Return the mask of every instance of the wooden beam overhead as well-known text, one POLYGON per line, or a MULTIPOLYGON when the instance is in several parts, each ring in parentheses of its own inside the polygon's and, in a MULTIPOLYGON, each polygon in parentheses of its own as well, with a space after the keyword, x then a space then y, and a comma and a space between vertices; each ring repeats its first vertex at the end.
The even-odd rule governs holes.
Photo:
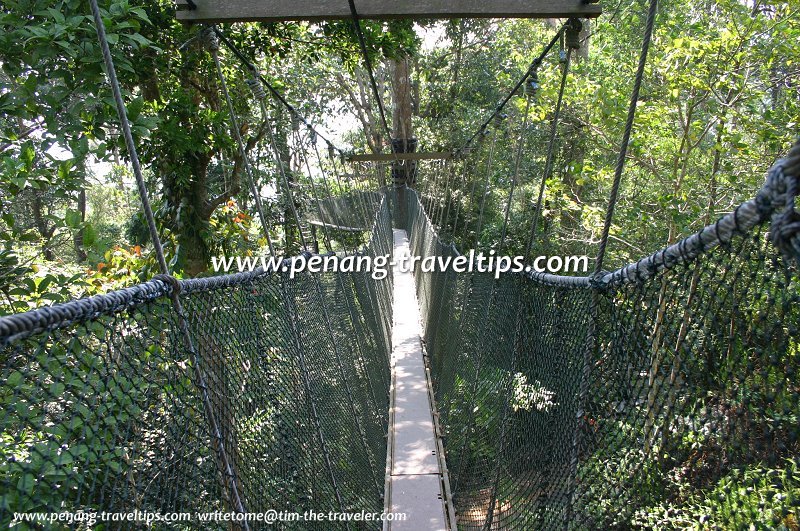
MULTIPOLYGON (((582 0, 394 0, 356 0, 356 7, 361 18, 370 19, 394 19, 398 18, 419 19, 452 18, 567 18, 574 17, 591 18, 599 16, 602 11, 598 3, 582 0)), ((348 2, 344 0, 194 0, 197 9, 190 9, 187 0, 177 0, 177 18, 183 22, 216 23, 250 21, 273 22, 288 20, 305 20, 314 21, 351 18, 348 2)))
POLYGON ((370 154, 355 154, 347 156, 347 160, 353 162, 376 161, 383 161, 390 162, 396 160, 424 160, 449 159, 454 155, 450 152, 419 152, 417 153, 392 153, 370 154))

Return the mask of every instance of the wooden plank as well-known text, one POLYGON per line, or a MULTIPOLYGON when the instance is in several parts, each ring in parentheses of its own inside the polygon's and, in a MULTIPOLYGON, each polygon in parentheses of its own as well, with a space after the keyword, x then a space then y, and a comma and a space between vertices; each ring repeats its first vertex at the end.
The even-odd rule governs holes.
POLYGON ((386 161, 390 162, 396 160, 421 160, 448 159, 452 157, 452 152, 421 152, 416 153, 362 154, 349 155, 347 159, 352 162, 365 161, 386 161))
POLYGON ((361 232, 370 230, 370 228, 364 227, 351 227, 326 223, 318 220, 308 219, 308 223, 317 226, 328 228, 335 230, 350 232, 361 232))
MULTIPOLYGON (((356 0, 356 7, 361 18, 372 19, 393 19, 398 18, 421 19, 448 18, 565 18, 574 17, 591 18, 599 16, 602 10, 598 3, 582 0, 399 0, 392 2, 384 0, 356 0)), ((245 21, 273 22, 287 20, 306 20, 313 21, 351 18, 348 2, 340 0, 194 0, 197 9, 190 9, 187 0, 177 0, 177 19, 187 22, 218 23, 245 21)))
POLYGON ((393 384, 390 400, 389 446, 387 450, 388 485, 385 511, 406 513, 406 520, 385 523, 384 531, 418 530, 448 531, 448 511, 445 504, 440 466, 439 444, 434 426, 430 383, 423 359, 420 317, 414 275, 407 267, 401 268, 398 258, 411 254, 406 230, 393 229, 393 250, 395 262, 393 269, 394 285, 391 371, 393 384))
POLYGON ((387 531, 448 531, 443 501, 437 497, 441 493, 440 476, 432 474, 423 474, 421 475, 405 475, 393 477, 390 493, 390 503, 387 512, 406 514, 406 520, 386 521, 383 528, 387 531))

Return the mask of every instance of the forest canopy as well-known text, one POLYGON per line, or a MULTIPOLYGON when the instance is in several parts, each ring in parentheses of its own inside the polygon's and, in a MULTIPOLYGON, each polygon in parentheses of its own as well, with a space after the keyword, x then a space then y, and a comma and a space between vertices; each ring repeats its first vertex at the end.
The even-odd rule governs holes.
MULTIPOLYGON (((9 1, 0 6, 0 191, 2 198, 0 269, 1 310, 6 314, 135 283, 155 274, 152 249, 141 214, 87 1, 9 1)), ((797 134, 800 117, 800 26, 794 2, 667 0, 660 5, 606 263, 614 268, 669 244, 711 222, 755 194, 768 167, 783 154, 797 134)), ((183 277, 208 274, 212 255, 261 253, 266 245, 243 174, 244 169, 211 55, 196 41, 201 28, 177 23, 172 1, 111 0, 100 4, 171 269, 183 277)), ((395 138, 403 131, 418 140, 419 151, 458 150, 509 90, 561 24, 560 20, 490 20, 362 22, 368 53, 395 138)), ((622 0, 605 4, 602 17, 584 23, 581 48, 574 56, 566 84, 553 164, 543 203, 539 251, 593 255, 600 233, 645 22, 645 2, 622 0)), ((387 152, 389 143, 369 83, 356 32, 349 20, 323 23, 232 24, 222 30, 254 62, 265 77, 312 124, 335 138, 336 147, 349 152, 387 152)), ((529 227, 522 221, 535 200, 545 162, 547 141, 563 65, 555 52, 538 69, 540 89, 528 106, 523 95, 511 99, 501 120, 491 126, 470 162, 489 179, 484 228, 476 240, 490 247, 500 238, 504 207, 519 141, 524 141, 508 237, 511 247, 524 249, 529 227)), ((300 251, 299 237, 265 138, 274 131, 278 151, 297 191, 294 207, 303 209, 313 179, 292 147, 304 142, 293 115, 272 100, 265 115, 253 101, 240 60, 223 47, 219 55, 260 192, 273 223, 271 235, 286 255, 300 251)), ((446 200, 474 217, 480 206, 472 182, 453 180, 446 200)), ((476 234, 447 225, 441 229, 463 247, 473 244, 476 234)), ((437 166, 421 166, 417 189, 430 193, 437 166)))

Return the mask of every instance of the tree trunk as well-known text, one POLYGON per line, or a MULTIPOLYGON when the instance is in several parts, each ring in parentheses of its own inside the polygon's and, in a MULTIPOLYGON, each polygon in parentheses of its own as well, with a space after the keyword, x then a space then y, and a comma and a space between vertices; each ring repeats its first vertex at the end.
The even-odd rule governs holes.
MULTIPOLYGON (((84 247, 84 229, 82 228, 76 231, 73 237, 73 242, 75 250, 77 262, 82 263, 86 261, 88 257, 84 247)), ((81 189, 78 195, 77 207, 81 218, 81 223, 85 223, 86 219, 86 193, 85 189, 81 189)))
POLYGON ((581 19, 582 27, 579 36, 581 47, 575 51, 575 58, 576 62, 589 59, 589 50, 591 30, 591 26, 592 22, 591 19, 581 19))
MULTIPOLYGON (((413 126, 412 122, 413 108, 413 99, 412 86, 410 78, 410 59, 407 54, 390 60, 390 67, 392 83, 393 108, 392 121, 393 134, 392 145, 392 151, 410 152, 416 150, 416 141, 413 137, 413 126)), ((395 185, 402 185, 397 188, 397 224, 402 227, 406 225, 407 221, 406 203, 407 199, 403 184, 410 187, 415 184, 416 176, 416 162, 409 160, 404 161, 393 161, 392 166, 392 174, 395 185)))
POLYGON ((406 55, 389 61, 392 74, 392 85, 394 106, 393 111, 393 134, 394 138, 403 139, 409 139, 413 138, 412 119, 413 108, 412 87, 410 76, 410 58, 406 55))
POLYGON ((211 215, 214 211, 209 211, 207 202, 208 196, 206 187, 208 166, 210 158, 204 157, 188 157, 187 162, 191 168, 192 175, 195 177, 180 198, 180 214, 176 224, 178 243, 178 263, 184 264, 184 272, 190 276, 196 276, 206 271, 210 260, 210 251, 203 235, 207 227, 211 215))
POLYGON ((32 204, 32 211, 35 225, 41 237, 45 240, 42 245, 42 252, 46 260, 55 260, 55 255, 53 251, 50 247, 50 240, 54 233, 54 227, 48 227, 43 212, 43 207, 41 195, 38 191, 34 191, 34 196, 32 204))

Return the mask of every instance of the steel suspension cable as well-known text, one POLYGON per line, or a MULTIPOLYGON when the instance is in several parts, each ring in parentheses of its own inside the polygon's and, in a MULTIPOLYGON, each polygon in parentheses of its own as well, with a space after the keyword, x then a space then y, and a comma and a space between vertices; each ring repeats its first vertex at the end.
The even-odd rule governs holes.
MULTIPOLYGON (((327 197, 331 200, 334 198, 333 191, 328 178, 327 172, 324 168, 324 164, 318 146, 315 135, 310 131, 311 136, 310 141, 314 149, 318 165, 327 197)), ((354 248, 351 250, 347 249, 347 247, 344 243, 343 246, 347 252, 355 253, 358 250, 354 248)), ((339 178, 336 174, 337 183, 339 182, 339 178)), ((340 190, 341 188, 341 184, 339 184, 340 190)))
MULTIPOLYGON (((456 237, 458 230, 459 215, 461 210, 462 202, 460 197, 456 205, 456 207, 452 233, 454 238, 456 237)), ((463 162, 464 165, 460 180, 462 184, 462 189, 466 189, 468 184, 467 179, 467 164, 466 159, 463 162)), ((472 184, 472 188, 470 192, 470 200, 471 198, 471 194, 474 193, 475 181, 473 180, 472 184)))
MULTIPOLYGON (((301 246, 305 250, 309 249, 303 233, 301 221, 295 202, 294 195, 291 188, 287 174, 276 139, 276 135, 273 132, 271 127, 267 127, 267 132, 273 153, 273 157, 286 193, 286 200, 290 205, 292 214, 295 221, 301 246)), ((262 100, 262 110, 266 116, 267 111, 266 104, 262 100)), ((288 232, 286 236, 288 242, 288 232)))
POLYGON ((367 48, 365 38, 361 26, 360 18, 355 5, 354 0, 348 0, 354 27, 356 31, 362 55, 363 55, 371 86, 377 103, 382 124, 387 135, 387 139, 392 140, 391 130, 388 124, 382 99, 380 95, 376 80, 367 48))
MULTIPOLYGON (((650 0, 643 39, 627 116, 613 183, 593 275, 594 280, 601 274, 606 247, 615 206, 618 196, 622 173, 635 117, 638 100, 654 26, 659 0, 650 0)), ((599 293, 598 289, 592 289, 589 304, 585 344, 583 350, 581 371, 578 388, 577 409, 582 412, 587 400, 592 367, 592 357, 597 347, 599 293)), ((576 501, 579 452, 581 437, 580 424, 576 422, 573 430, 567 476, 568 502, 567 509, 564 513, 564 523, 570 522, 576 501)))
MULTIPOLYGON (((193 362, 196 384, 201 396, 204 411, 223 480, 229 503, 238 514, 246 513, 239 491, 237 479, 225 447, 225 441, 215 415, 200 356, 195 346, 189 327, 187 317, 179 297, 180 285, 170 273, 156 225, 132 132, 115 67, 97 0, 90 0, 90 5, 107 75, 118 115, 123 136, 130 159, 143 210, 161 274, 156 277, 171 288, 170 295, 173 308, 178 318, 178 324, 182 338, 193 362)), ((244 519, 241 524, 245 530, 249 530, 249 523, 244 519)))
POLYGON ((240 60, 248 71, 255 73, 259 80, 276 99, 293 115, 304 125, 315 133, 337 152, 344 156, 345 151, 339 148, 311 125, 305 117, 263 76, 255 65, 254 61, 245 56, 219 28, 215 26, 209 26, 219 39, 226 47, 230 51, 240 60))
POLYGON ((430 203, 431 205, 429 215, 431 219, 437 225, 438 214, 440 207, 439 198, 443 189, 443 182, 438 160, 429 161, 429 172, 433 174, 433 178, 431 184, 428 194, 430 203))
MULTIPOLYGON (((315 274, 311 274, 314 286, 319 298, 327 333, 330 339, 340 378, 347 396, 349 408, 355 424, 366 456, 371 468, 371 474, 376 490, 380 494, 375 468, 366 439, 366 433, 359 418, 351 388, 346 376, 345 367, 333 327, 331 318, 325 300, 325 296, 319 276, 315 274)), ((308 247, 303 235, 299 217, 294 198, 277 146, 274 136, 270 127, 269 132, 270 138, 283 181, 287 191, 287 199, 291 204, 303 248, 307 251, 308 247)))
POLYGON ((445 201, 446 207, 444 219, 441 226, 449 231, 448 226, 450 217, 451 203, 452 203, 451 199, 453 195, 453 190, 456 185, 456 174, 455 169, 450 160, 451 159, 446 159, 443 163, 445 167, 445 171, 448 177, 448 187, 445 192, 445 201))
POLYGON ((639 95, 654 27, 658 4, 658 0, 650 0, 643 40, 632 91, 626 121, 615 170, 614 178, 607 208, 594 271, 595 275, 599 274, 602 270, 611 225, 615 208, 618 198, 620 185, 635 118, 639 95))
POLYGON ((324 221, 322 211, 321 201, 317 193, 317 189, 313 179, 311 167, 302 145, 302 140, 300 137, 299 131, 295 131, 294 134, 301 165, 305 166, 308 176, 311 193, 319 215, 324 239, 328 251, 332 251, 332 242, 327 225, 324 221))
POLYGON ((464 182, 471 181, 470 191, 467 195, 466 202, 464 209, 463 220, 465 233, 462 242, 462 248, 469 236, 469 226, 472 220, 475 203, 475 194, 477 187, 478 179, 476 173, 470 171, 470 164, 469 155, 471 155, 471 150, 469 150, 462 156, 464 167, 463 171, 464 175, 464 182), (469 172, 469 178, 467 175, 469 172))
POLYGON ((528 259, 531 251, 533 242, 542 210, 544 194, 547 179, 549 179, 554 157, 554 150, 560 113, 562 108, 563 96, 568 75, 571 58, 572 48, 568 46, 567 50, 558 96, 553 118, 551 125, 545 165, 538 192, 536 207, 533 218, 524 257, 528 259))
MULTIPOLYGON (((566 39, 568 43, 557 103, 551 127, 547 158, 539 192, 539 201, 537 205, 537 215, 540 211, 544 186, 550 170, 554 148, 555 134, 558 122, 569 65, 571 51, 578 43, 578 38, 580 31, 580 24, 577 20, 573 19, 566 32, 566 39)), ((504 392, 504 403, 501 416, 500 433, 497 448, 498 455, 502 454, 506 446, 510 402, 513 394, 513 380, 509 379, 504 392)), ((491 528, 495 515, 495 508, 498 498, 500 486, 501 467, 499 460, 495 468, 489 506, 486 518, 485 528, 491 528)), ((520 342, 523 328, 522 312, 517 312, 511 360, 511 374, 515 374, 518 356, 521 348, 520 342)), ((522 304, 524 289, 517 290, 515 308, 520 308, 522 304)), ((529 256, 530 244, 530 238, 525 256, 529 256)), ((536 219, 534 218, 534 228, 536 219)))
POLYGON ((514 165, 514 171, 511 181, 504 214, 504 219, 501 230, 501 236, 497 253, 501 256, 504 247, 507 234, 507 230, 514 193, 519 175, 522 153, 525 143, 525 139, 529 121, 529 112, 532 98, 532 94, 526 98, 523 122, 520 129, 514 165))
POLYGON ((446 198, 449 188, 449 176, 445 170, 443 161, 439 160, 436 161, 437 173, 440 178, 440 183, 442 186, 441 194, 440 198, 437 198, 437 210, 436 219, 439 221, 435 223, 441 230, 445 208, 446 198))
POLYGON ((495 129, 492 133, 492 140, 490 146, 489 158, 487 163, 483 189, 477 224, 475 238, 474 248, 477 250, 479 246, 486 203, 487 198, 489 191, 490 178, 493 171, 494 156, 496 144, 497 133, 495 129))
MULTIPOLYGON (((360 365, 360 369, 365 376, 368 383, 369 393, 369 397, 372 401, 373 411, 379 410, 379 403, 374 391, 370 375, 367 369, 367 365, 360 341, 358 342, 359 332, 356 328, 356 323, 358 317, 351 304, 349 297, 343 297, 350 320, 350 328, 352 331, 357 354, 356 359, 360 365)), ((317 207, 319 217, 322 224, 323 237, 329 253, 333 251, 332 241, 328 227, 323 218, 321 203, 314 181, 310 164, 307 156, 302 148, 302 141, 299 132, 295 132, 295 138, 297 143, 300 156, 306 168, 313 198, 317 207)), ((347 288, 341 274, 335 274, 336 281, 343 294, 347 288)), ((388 385, 384 380, 383 384, 388 385)), ((349 274, 348 277, 353 278, 349 274)))
MULTIPOLYGON (((263 205, 261 199, 261 195, 256 185, 255 180, 246 147, 242 137, 238 119, 236 115, 235 108, 230 95, 222 68, 219 56, 219 46, 214 33, 206 29, 207 33, 207 43, 210 49, 211 54, 215 64, 217 74, 224 97, 226 101, 235 138, 248 182, 249 189, 253 197, 263 230, 271 255, 275 256, 275 251, 272 240, 270 236, 270 225, 264 213, 263 205)), ((264 114, 264 121, 268 119, 264 114)))
POLYGON ((472 143, 502 111, 506 105, 517 92, 521 88, 532 72, 536 71, 546 56, 550 51, 560 40, 562 34, 565 30, 567 23, 565 23, 552 38, 536 58, 531 63, 528 69, 521 77, 507 95, 497 106, 492 113, 455 153, 461 153, 472 144, 472 143))

